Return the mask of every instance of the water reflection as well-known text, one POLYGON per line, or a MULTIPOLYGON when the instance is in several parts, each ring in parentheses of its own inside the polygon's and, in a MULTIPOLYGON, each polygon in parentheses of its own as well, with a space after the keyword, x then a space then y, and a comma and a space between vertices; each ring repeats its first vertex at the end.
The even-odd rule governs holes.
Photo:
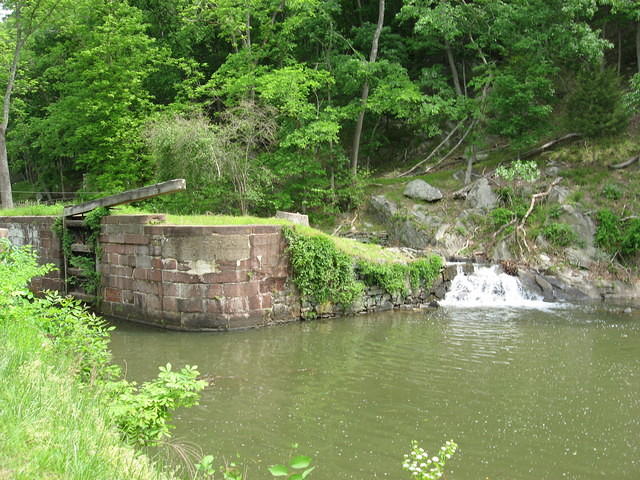
POLYGON ((126 326, 116 332, 112 346, 117 359, 127 363, 129 376, 138 380, 151 377, 160 363, 197 364, 202 372, 216 377, 216 385, 207 391, 200 406, 180 413, 176 435, 197 443, 207 452, 229 456, 238 453, 256 463, 253 478, 263 478, 264 466, 284 459, 293 440, 299 442, 302 450, 315 456, 319 467, 313 478, 324 479, 405 478, 399 463, 411 440, 416 438, 430 451, 449 437, 458 441, 462 453, 453 460, 450 478, 465 479, 617 478, 640 479, 640 422, 640 318, 595 310, 571 309, 544 311, 509 309, 444 309, 428 313, 393 313, 337 320, 311 322, 251 331, 222 334, 186 334, 126 326))

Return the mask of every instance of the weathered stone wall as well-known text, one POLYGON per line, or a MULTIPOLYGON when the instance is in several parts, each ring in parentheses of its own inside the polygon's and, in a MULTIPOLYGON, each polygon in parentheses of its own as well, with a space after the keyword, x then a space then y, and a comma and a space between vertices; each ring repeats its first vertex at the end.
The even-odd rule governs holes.
POLYGON ((12 244, 19 246, 32 245, 38 254, 38 260, 40 264, 52 264, 57 268, 45 276, 36 278, 32 282, 31 287, 34 291, 53 290, 65 291, 62 270, 63 266, 63 256, 60 243, 52 228, 56 219, 56 216, 34 216, 10 217, 2 216, 0 220, 0 229, 6 229, 6 236, 12 244))
POLYGON ((102 279, 100 311, 105 314, 181 330, 222 330, 253 327, 294 320, 300 318, 300 307, 287 282, 289 277, 284 240, 279 226, 192 226, 148 225, 161 220, 161 216, 138 215, 134 216, 110 216, 103 219, 103 232, 100 238, 102 257, 99 267, 102 279))
MULTIPOLYGON (((291 281, 286 246, 281 226, 258 225, 238 226, 184 226, 163 224, 164 215, 124 215, 103 217, 98 268, 101 278, 97 309, 102 314, 177 330, 225 330, 256 327, 314 317, 325 317, 399 309, 423 308, 443 297, 456 271, 446 268, 430 289, 420 288, 405 296, 389 294, 378 288, 368 288, 361 301, 347 308, 332 304, 312 305, 302 301, 291 281)), ((0 229, 4 228, 9 239, 16 245, 32 244, 38 252, 41 263, 52 263, 62 269, 63 259, 59 241, 51 229, 56 217, 0 217, 0 229)), ((60 270, 33 282, 34 290, 51 289, 65 290, 60 270)))
MULTIPOLYGON (((457 273, 457 265, 450 265, 443 268, 429 289, 422 286, 409 292, 405 295, 400 294, 392 295, 378 287, 366 287, 361 300, 346 308, 329 302, 322 304, 315 304, 303 301, 301 312, 303 317, 317 317, 321 318, 395 310, 410 310, 421 309, 436 305, 438 301, 443 299, 457 273)), ((465 269, 465 275, 474 268, 469 264, 465 269)))

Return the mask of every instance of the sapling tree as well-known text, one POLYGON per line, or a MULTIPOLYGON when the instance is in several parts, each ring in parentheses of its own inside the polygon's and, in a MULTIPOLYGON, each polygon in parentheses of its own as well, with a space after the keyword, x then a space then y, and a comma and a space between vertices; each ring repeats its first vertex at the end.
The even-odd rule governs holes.
POLYGON ((8 30, 8 35, 0 37, 2 41, 8 42, 11 52, 3 59, 6 67, 5 89, 2 101, 2 116, 0 120, 0 202, 3 208, 13 208, 13 202, 11 182, 9 169, 6 136, 9 123, 11 108, 11 101, 15 86, 19 66, 26 44, 32 36, 47 25, 51 25, 55 20, 59 12, 68 4, 68 0, 2 0, 0 4, 0 8, 10 12, 2 27, 8 30))

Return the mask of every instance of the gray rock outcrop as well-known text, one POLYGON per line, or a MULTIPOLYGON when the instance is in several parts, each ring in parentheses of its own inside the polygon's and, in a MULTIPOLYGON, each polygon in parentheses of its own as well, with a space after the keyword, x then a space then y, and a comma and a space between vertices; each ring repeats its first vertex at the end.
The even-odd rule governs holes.
POLYGON ((434 202, 442 199, 444 194, 437 188, 420 179, 411 181, 407 184, 403 192, 404 196, 414 199, 423 200, 429 202, 434 202))
POLYGON ((384 195, 375 195, 370 198, 369 203, 369 207, 371 211, 377 218, 383 222, 388 222, 392 220, 394 216, 398 215, 398 207, 396 203, 387 199, 384 195))
POLYGON ((496 207, 498 202, 498 197, 492 189, 487 179, 485 178, 479 178, 471 187, 467 195, 466 200, 467 204, 472 208, 488 211, 496 207))

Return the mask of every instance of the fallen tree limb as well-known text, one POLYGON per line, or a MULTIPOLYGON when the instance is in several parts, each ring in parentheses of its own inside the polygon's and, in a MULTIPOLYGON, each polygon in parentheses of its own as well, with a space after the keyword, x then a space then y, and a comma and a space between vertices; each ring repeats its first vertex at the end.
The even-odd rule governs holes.
POLYGON ((581 137, 583 135, 576 133, 571 133, 548 142, 541 146, 533 149, 521 155, 520 158, 523 159, 529 158, 540 154, 550 149, 560 143, 573 139, 581 137))
POLYGON ((466 185, 462 188, 452 193, 452 197, 455 199, 462 199, 462 200, 466 199, 468 194, 472 187, 473 183, 466 185))
POLYGON ((424 170, 425 174, 442 164, 446 160, 463 142, 475 126, 478 120, 474 120, 461 138, 451 150, 443 157, 437 162, 433 165, 424 170))
MULTIPOLYGON (((562 181, 562 177, 557 177, 549 186, 546 191, 538 193, 532 195, 530 205, 528 210, 519 223, 516 228, 516 240, 521 239, 525 246, 526 250, 530 250, 526 240, 526 232, 525 227, 526 221, 532 212, 535 206, 537 201, 549 195, 552 189, 562 181)), ((518 240, 518 245, 521 251, 521 255, 524 252, 518 240)))
POLYGON ((454 127, 451 131, 439 145, 423 160, 419 162, 410 169, 402 173, 398 174, 398 178, 406 176, 415 171, 419 167, 431 159, 439 150, 451 137, 460 127, 464 123, 464 119, 454 127))
POLYGON ((610 169, 622 169, 627 167, 631 165, 637 161, 640 160, 640 155, 631 158, 628 160, 619 164, 612 165, 608 165, 610 169))

